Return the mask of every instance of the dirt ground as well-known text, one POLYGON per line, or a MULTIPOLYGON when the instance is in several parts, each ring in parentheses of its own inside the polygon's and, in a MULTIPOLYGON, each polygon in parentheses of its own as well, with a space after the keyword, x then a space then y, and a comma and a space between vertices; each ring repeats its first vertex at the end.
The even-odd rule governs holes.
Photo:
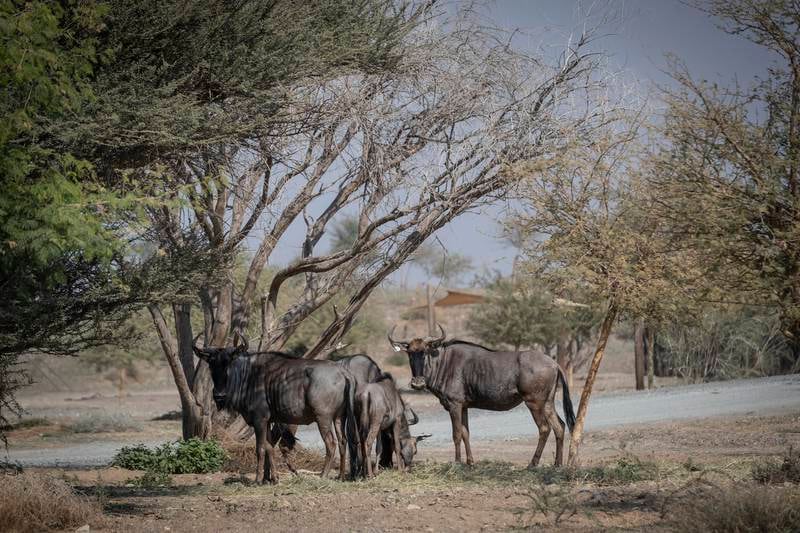
MULTIPOLYGON (((452 464, 452 445, 422 443, 412 473, 382 472, 375 480, 354 482, 320 479, 312 467, 297 477, 284 472, 278 486, 253 486, 254 470, 203 475, 173 475, 169 487, 143 487, 135 482, 143 473, 113 468, 29 468, 25 470, 61 477, 87 498, 101 502, 104 514, 89 524, 93 531, 442 531, 553 530, 565 531, 626 530, 676 530, 669 507, 694 484, 713 479, 713 483, 750 482, 753 462, 780 457, 791 448, 800 449, 800 413, 777 416, 742 416, 627 426, 586 433, 581 453, 582 466, 601 465, 626 475, 630 465, 648 465, 648 476, 607 483, 580 477, 556 484, 545 480, 553 473, 554 443, 550 438, 539 472, 526 471, 535 443, 533 428, 529 438, 492 441, 473 439, 473 453, 479 462, 473 469, 452 464)), ((178 397, 163 367, 144 373, 122 391, 69 360, 47 361, 37 384, 20 395, 28 419, 42 419, 44 423, 9 432, 10 450, 54 449, 171 440, 180 436, 180 421, 152 419, 178 409, 178 397), (102 432, 76 432, 73 427, 80 421, 121 415, 135 422, 130 429, 102 432)), ((630 360, 621 343, 602 371, 595 391, 599 393, 632 389, 630 360)), ((410 395, 410 402, 421 415, 441 408, 431 395, 410 395)), ((390 369, 404 383, 404 366, 390 369)), ((790 484, 780 489, 796 495, 798 486, 790 484)), ((658 380, 659 385, 671 385, 676 380, 658 380)))
MULTIPOLYGON (((689 422, 636 426, 587 434, 581 456, 583 465, 614 465, 619 459, 656 465, 658 472, 653 480, 608 485, 578 481, 567 486, 536 484, 524 476, 534 442, 483 442, 474 447, 478 459, 492 459, 471 469, 450 464, 452 451, 449 447, 423 448, 413 473, 384 472, 369 482, 324 481, 310 471, 295 477, 285 473, 277 486, 252 486, 253 472, 204 475, 174 475, 170 487, 139 488, 131 482, 141 474, 116 468, 79 469, 27 469, 61 477, 90 497, 102 500, 105 518, 92 525, 94 529, 113 531, 248 531, 268 529, 274 531, 467 531, 539 528, 575 531, 613 528, 627 530, 672 529, 668 518, 661 515, 670 496, 703 472, 715 472, 725 478, 748 479, 750 466, 760 458, 779 456, 791 447, 800 448, 800 414, 788 416, 723 418, 689 422)), ((543 462, 550 465, 554 457, 549 446, 543 462)), ((14 440, 27 440, 23 431, 11 434, 14 440)), ((22 430, 35 433, 37 428, 22 430)))

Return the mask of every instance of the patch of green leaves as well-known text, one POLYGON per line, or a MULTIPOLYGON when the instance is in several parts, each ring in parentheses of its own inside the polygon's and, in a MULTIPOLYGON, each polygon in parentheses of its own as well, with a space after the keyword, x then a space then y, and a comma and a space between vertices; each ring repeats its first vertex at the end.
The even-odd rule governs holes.
POLYGON ((114 458, 111 465, 132 470, 143 470, 167 474, 209 473, 220 471, 227 456, 226 452, 218 442, 213 440, 205 441, 193 438, 188 440, 169 443, 153 448, 149 448, 143 445, 123 447, 114 458))

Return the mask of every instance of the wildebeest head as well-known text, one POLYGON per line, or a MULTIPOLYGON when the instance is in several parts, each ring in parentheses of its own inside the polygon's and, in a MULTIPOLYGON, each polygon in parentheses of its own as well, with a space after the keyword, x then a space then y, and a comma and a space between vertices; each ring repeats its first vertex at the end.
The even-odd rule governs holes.
POLYGON ((426 384, 424 375, 426 363, 430 357, 437 357, 439 354, 439 347, 445 339, 446 335, 445 331, 441 325, 437 323, 441 333, 441 337, 434 337, 416 338, 409 340, 396 340, 391 337, 396 327, 394 325, 387 335, 390 343, 396 351, 404 351, 408 354, 412 375, 410 385, 413 389, 420 390, 425 388, 426 384))
POLYGON ((404 464, 408 466, 412 465, 413 458, 417 452, 417 443, 431 436, 431 434, 422 434, 424 435, 413 436, 406 438, 401 438, 401 454, 404 464))
POLYGON ((201 348, 197 346, 197 341, 200 335, 195 338, 192 345, 195 354, 201 359, 208 363, 211 373, 213 384, 213 398, 215 403, 219 409, 224 408, 227 396, 228 368, 235 359, 248 351, 248 343, 246 338, 237 333, 235 338, 233 347, 212 348, 210 347, 201 348))
MULTIPOLYGON (((405 465, 410 466, 417 451, 417 443, 427 438, 431 437, 431 434, 423 434, 423 435, 403 437, 400 438, 401 450, 401 455, 405 465)), ((410 407, 406 406, 404 410, 404 414, 406 418, 408 426, 418 423, 419 419, 415 412, 410 407)))

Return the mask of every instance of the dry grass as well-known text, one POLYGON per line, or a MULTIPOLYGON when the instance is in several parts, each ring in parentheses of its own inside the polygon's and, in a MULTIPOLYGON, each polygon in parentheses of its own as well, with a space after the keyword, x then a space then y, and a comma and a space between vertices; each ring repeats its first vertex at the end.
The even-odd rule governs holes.
POLYGON ((54 529, 76 528, 88 524, 96 526, 103 523, 101 504, 77 493, 65 481, 49 476, 32 473, 24 473, 17 475, 4 475, 0 482, 0 522, 4 531, 24 532, 54 529))
POLYGON ((790 489, 742 483, 735 483, 726 486, 710 484, 702 490, 694 492, 681 500, 670 508, 671 521, 678 531, 712 533, 740 533, 756 531, 771 532, 800 532, 800 493, 795 489, 790 489))
POLYGON ((126 413, 116 413, 112 414, 101 413, 97 414, 92 414, 76 420, 66 427, 67 430, 74 433, 100 433, 123 432, 137 432, 142 431, 143 425, 126 413))
POLYGON ((795 451, 790 448, 784 455, 781 461, 771 460, 764 460, 753 464, 751 471, 752 476, 755 481, 766 484, 795 483, 800 483, 800 452, 795 451))
MULTIPOLYGON (((223 471, 228 472, 255 473, 256 468, 255 443, 254 438, 244 442, 238 441, 222 435, 220 442, 228 454, 228 458, 223 466, 223 471)), ((297 443, 294 450, 288 452, 289 459, 294 467, 299 470, 321 471, 324 464, 324 456, 318 451, 305 448, 297 443)), ((288 468, 283 461, 279 460, 279 469, 288 472, 288 468)), ((334 464, 338 465, 338 461, 334 464)))

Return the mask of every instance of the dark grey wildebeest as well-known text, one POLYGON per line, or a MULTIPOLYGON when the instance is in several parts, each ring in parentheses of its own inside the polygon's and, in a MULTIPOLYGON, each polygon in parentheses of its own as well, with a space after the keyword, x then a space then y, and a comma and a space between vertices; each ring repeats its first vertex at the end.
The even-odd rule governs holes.
MULTIPOLYGON (((353 375, 359 387, 365 384, 376 382, 383 372, 374 360, 369 356, 365 354, 354 354, 337 359, 337 363, 348 369, 353 375)), ((393 465, 393 456, 392 451, 394 448, 392 432, 386 430, 379 431, 379 437, 376 442, 376 453, 378 458, 379 466, 383 468, 391 468, 393 465)), ((406 415, 413 425, 418 419, 416 415, 409 406, 406 415)), ((284 441, 291 443, 290 439, 284 437, 284 441)))
POLYGON ((330 361, 307 360, 279 352, 248 353, 246 340, 238 346, 225 348, 199 348, 194 344, 195 353, 210 365, 213 383, 213 397, 218 408, 237 412, 255 429, 257 465, 256 482, 262 483, 267 479, 272 482, 278 481, 274 451, 275 439, 279 432, 269 432, 270 424, 305 425, 316 422, 327 452, 322 477, 327 476, 333 464, 337 439, 340 453, 340 478, 346 478, 345 458, 350 455, 350 474, 354 479, 360 470, 359 457, 358 428, 354 410, 356 384, 351 374, 345 369, 330 361))
MULTIPOLYGON (((417 451, 417 443, 431 435, 412 436, 408 427, 419 421, 413 411, 407 408, 396 386, 394 378, 389 373, 383 373, 373 382, 359 385, 356 397, 356 413, 358 417, 361 434, 361 449, 366 477, 374 477, 373 463, 371 455, 372 447, 381 431, 390 435, 388 453, 394 453, 395 467, 401 470, 409 468, 417 451), (411 421, 407 417, 407 412, 413 415, 411 421)), ((381 456, 381 451, 377 450, 377 455, 381 456)))
POLYGON ((382 374, 381 369, 372 358, 365 354, 354 354, 337 359, 336 363, 345 368, 351 373, 356 380, 358 386, 360 385, 377 381, 382 374))
POLYGON ((469 440, 468 409, 474 408, 498 411, 510 410, 525 401, 539 430, 539 441, 529 466, 538 464, 552 428, 556 437, 555 465, 561 465, 563 457, 564 423, 555 411, 555 398, 558 381, 562 384, 564 413, 570 430, 574 427, 575 418, 567 384, 562 370, 555 361, 538 351, 495 351, 476 344, 453 339, 445 342, 445 330, 439 325, 441 336, 400 340, 393 339, 394 326, 387 336, 395 350, 407 352, 412 373, 411 387, 418 390, 426 388, 436 396, 450 415, 456 462, 461 462, 461 443, 463 442, 469 466, 474 463, 469 440))

